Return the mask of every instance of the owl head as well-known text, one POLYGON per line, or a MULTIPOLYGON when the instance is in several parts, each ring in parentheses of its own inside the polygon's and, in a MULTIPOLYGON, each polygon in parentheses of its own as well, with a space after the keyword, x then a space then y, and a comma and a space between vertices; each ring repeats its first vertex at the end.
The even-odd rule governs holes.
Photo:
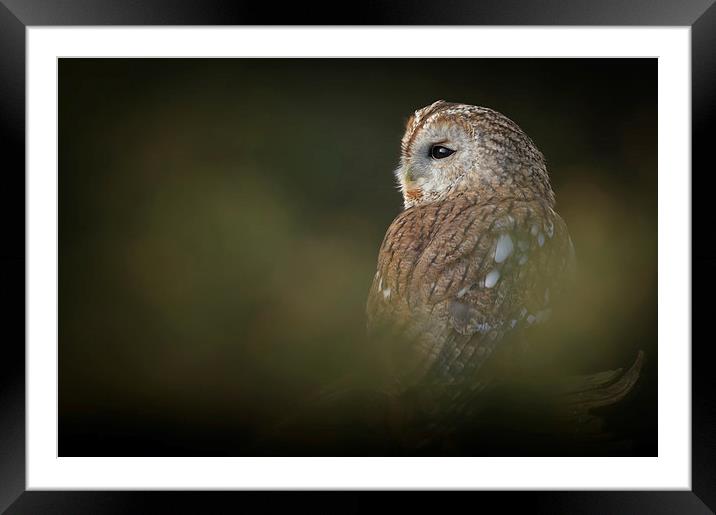
POLYGON ((513 122, 502 114, 487 108, 439 100, 417 111, 409 118, 401 144, 401 163, 395 173, 407 208, 426 203, 440 201, 457 192, 474 192, 487 198, 514 197, 528 199, 538 197, 554 204, 554 194, 551 188, 543 156, 528 136, 513 122))

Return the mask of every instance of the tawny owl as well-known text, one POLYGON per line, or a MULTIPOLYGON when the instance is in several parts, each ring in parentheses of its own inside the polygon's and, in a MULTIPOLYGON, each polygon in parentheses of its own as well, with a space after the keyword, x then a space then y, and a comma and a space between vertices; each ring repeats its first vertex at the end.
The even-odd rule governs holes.
POLYGON ((559 293, 564 277, 570 275, 575 255, 565 222, 554 210, 555 200, 544 158, 530 138, 512 121, 496 111, 482 107, 438 101, 415 112, 409 120, 402 140, 400 165, 395 172, 406 207, 389 226, 381 247, 367 306, 369 333, 384 335, 378 339, 387 349, 392 390, 399 394, 413 390, 427 392, 428 412, 459 408, 459 401, 482 390, 490 381, 487 364, 500 348, 520 340, 529 327, 545 321, 550 315, 552 298, 559 293))

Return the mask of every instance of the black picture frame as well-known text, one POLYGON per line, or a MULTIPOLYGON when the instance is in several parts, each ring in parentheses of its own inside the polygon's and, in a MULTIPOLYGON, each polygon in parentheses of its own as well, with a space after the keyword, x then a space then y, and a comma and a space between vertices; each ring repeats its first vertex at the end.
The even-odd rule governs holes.
MULTIPOLYGON (((285 5, 229 0, 149 0, 126 2, 111 0, 0 0, 0 141, 3 185, 0 219, 3 241, 0 271, 3 326, 0 384, 0 509, 12 513, 81 513, 218 512, 221 505, 238 507, 240 502, 268 503, 265 493, 109 492, 54 492, 25 491, 25 178, 25 29, 32 26, 59 25, 436 25, 650 25, 691 27, 692 51, 692 234, 710 234, 711 209, 699 200, 710 192, 702 183, 709 175, 707 165, 712 145, 709 136, 716 125, 716 7, 713 0, 609 0, 594 2, 587 0, 494 0, 477 2, 466 0, 392 2, 376 0, 362 4, 342 5, 317 2, 285 5), (147 509, 150 502, 159 509, 147 509), (693 188, 697 176, 699 188, 693 188)), ((710 338, 692 339, 692 491, 532 492, 474 492, 459 494, 468 502, 495 504, 504 510, 524 506, 534 513, 712 513, 716 508, 716 400, 711 384, 710 338)), ((280 503, 310 507, 326 502, 347 512, 383 502, 384 495, 355 492, 345 495, 284 494, 280 503)), ((716 255, 703 244, 692 248, 692 274, 699 274, 692 294, 707 293, 716 285, 716 255)), ((422 509, 445 508, 443 500, 419 496, 422 509)), ((693 313, 707 316, 708 304, 694 304, 693 313)))

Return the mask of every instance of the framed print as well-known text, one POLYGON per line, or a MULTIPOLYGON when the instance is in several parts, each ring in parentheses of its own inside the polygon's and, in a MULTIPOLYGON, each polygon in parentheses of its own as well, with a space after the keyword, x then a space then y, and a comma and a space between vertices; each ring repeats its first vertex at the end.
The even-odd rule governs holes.
POLYGON ((708 2, 590 6, 554 1, 544 3, 382 6, 344 18, 327 10, 269 13, 262 6, 215 2, 180 6, 154 1, 131 7, 77 1, 56 5, 7 1, 0 7, 3 81, 3 145, 6 175, 4 276, 7 326, 19 331, 5 342, 8 371, 1 381, 6 436, 2 438, 0 503, 10 513, 136 512, 157 501, 164 511, 212 511, 248 490, 349 490, 352 507, 379 501, 358 490, 465 490, 495 503, 526 504, 535 512, 709 513, 713 508, 713 414, 707 339, 692 338, 692 291, 708 293, 715 262, 703 244, 711 212, 696 201, 708 188, 692 188, 693 170, 705 167, 712 112, 715 8, 708 2))

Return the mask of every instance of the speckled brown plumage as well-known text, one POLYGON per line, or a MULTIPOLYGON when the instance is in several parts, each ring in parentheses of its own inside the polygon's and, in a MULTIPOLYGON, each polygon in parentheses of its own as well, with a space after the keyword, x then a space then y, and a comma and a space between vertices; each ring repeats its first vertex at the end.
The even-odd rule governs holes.
POLYGON ((418 387, 427 392, 441 410, 469 392, 479 391, 487 382, 482 370, 496 349, 520 338, 529 327, 549 319, 552 297, 558 294, 573 262, 573 249, 566 225, 554 209, 555 201, 542 155, 516 124, 497 112, 484 108, 440 101, 418 111, 409 119, 401 149, 401 165, 396 172, 406 209, 396 217, 388 229, 379 252, 377 267, 367 305, 369 332, 379 341, 390 362, 391 386, 398 394, 418 387), (454 153, 444 159, 429 158, 432 147, 442 145, 454 153))

